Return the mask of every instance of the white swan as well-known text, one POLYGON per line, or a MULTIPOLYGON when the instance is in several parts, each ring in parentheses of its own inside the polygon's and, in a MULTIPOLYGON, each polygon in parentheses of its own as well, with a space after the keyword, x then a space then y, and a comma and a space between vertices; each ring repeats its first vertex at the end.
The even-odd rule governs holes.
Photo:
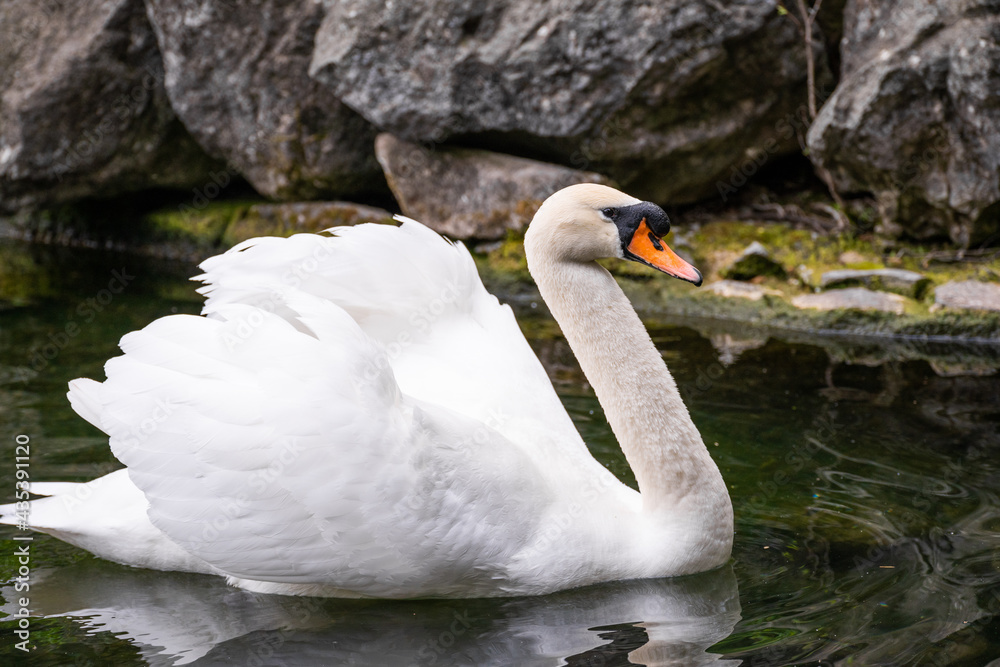
POLYGON ((353 597, 459 597, 539 594, 603 581, 680 575, 719 567, 730 557, 734 523, 728 492, 659 354, 621 289, 596 259, 617 256, 639 261, 696 284, 702 276, 661 241, 670 226, 663 210, 607 187, 587 184, 565 188, 542 203, 524 239, 530 271, 595 390, 639 484, 640 494, 620 483, 590 455, 508 309, 485 291, 469 253, 412 220, 399 226, 364 225, 319 235, 253 239, 203 263, 204 317, 173 314, 121 339, 123 355, 107 362, 105 383, 82 379, 70 383, 69 399, 76 412, 109 435, 110 447, 127 468, 85 484, 35 486, 51 496, 5 512, 26 511, 29 525, 114 561, 141 567, 222 574, 234 585, 258 592, 353 597))

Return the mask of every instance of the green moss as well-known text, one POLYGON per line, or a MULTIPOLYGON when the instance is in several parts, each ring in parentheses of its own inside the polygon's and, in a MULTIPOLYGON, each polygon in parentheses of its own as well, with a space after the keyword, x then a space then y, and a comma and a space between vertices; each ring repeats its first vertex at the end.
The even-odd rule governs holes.
POLYGON ((201 209, 190 207, 157 211, 148 215, 145 220, 152 240, 160 243, 185 242, 208 248, 221 246, 226 229, 236 221, 244 217, 252 206, 252 202, 227 202, 212 203, 201 209))
POLYGON ((718 270, 720 261, 730 260, 755 240, 765 246, 773 258, 790 271, 803 268, 798 274, 807 287, 818 287, 822 273, 845 268, 864 269, 899 268, 921 273, 930 281, 918 290, 917 298, 929 299, 933 291, 931 287, 952 281, 969 280, 1000 281, 1000 256, 988 261, 945 261, 958 252, 953 248, 940 248, 896 242, 890 247, 874 236, 857 236, 850 234, 823 236, 777 224, 758 225, 733 221, 717 221, 706 225, 693 234, 690 241, 704 267, 707 276, 718 270), (846 252, 856 260, 845 263, 841 261, 846 252))
POLYGON ((332 227, 353 225, 362 222, 392 222, 390 214, 380 215, 373 209, 348 205, 325 205, 321 203, 300 203, 296 204, 259 204, 252 206, 241 216, 231 221, 226 228, 222 238, 222 245, 227 248, 245 240, 261 236, 276 236, 287 237, 297 233, 316 233, 332 227))
POLYGON ((21 306, 29 304, 36 299, 54 296, 58 291, 58 286, 54 284, 52 273, 39 266, 23 244, 0 244, 0 307, 21 306))
MULTIPOLYGON (((510 230, 503 241, 493 249, 478 258, 481 269, 496 274, 502 274, 515 280, 531 281, 523 245, 524 233, 510 230)), ((599 262, 614 275, 640 281, 648 281, 662 274, 654 269, 635 262, 613 259, 604 259, 599 262)))
MULTIPOLYGON (((840 258, 847 252, 866 261, 853 263, 856 268, 883 268, 889 266, 920 271, 933 283, 995 275, 1000 269, 995 263, 922 268, 906 257, 899 261, 883 260, 878 242, 872 239, 860 239, 848 235, 825 237, 779 225, 758 226, 735 222, 716 222, 705 226, 689 239, 701 269, 713 257, 727 254, 731 258, 755 240, 761 242, 776 260, 792 270, 803 265, 811 274, 805 286, 796 280, 765 279, 756 281, 780 294, 766 296, 758 301, 721 297, 678 280, 668 279, 655 270, 633 262, 603 259, 602 264, 616 275, 632 302, 647 317, 678 316, 750 323, 771 328, 809 332, 925 338, 944 337, 989 340, 1000 340, 1000 313, 969 311, 933 311, 931 291, 927 291, 907 300, 904 314, 850 310, 821 311, 800 309, 791 305, 790 298, 811 290, 825 271, 846 268, 840 258)), ((499 246, 477 258, 484 280, 508 293, 533 290, 524 255, 522 235, 511 233, 499 246)))
POLYGON ((486 263, 493 271, 503 273, 520 280, 530 281, 531 279, 524 250, 523 241, 524 237, 523 232, 508 231, 506 237, 498 246, 485 255, 486 263))
POLYGON ((822 273, 826 271, 845 268, 839 259, 844 253, 849 251, 863 257, 865 268, 881 268, 881 252, 871 241, 867 242, 848 235, 828 237, 778 224, 765 224, 761 225, 732 221, 717 221, 705 225, 692 236, 691 244, 705 265, 704 273, 714 277, 721 268, 721 264, 732 260, 749 245, 755 241, 761 243, 768 251, 771 257, 788 271, 793 273, 800 266, 806 267, 810 285, 816 286, 822 273))
POLYGON ((226 249, 244 240, 260 236, 287 236, 304 232, 315 233, 332 227, 357 224, 361 222, 391 222, 391 215, 378 209, 357 205, 321 202, 271 204, 246 201, 214 202, 199 210, 189 207, 157 211, 147 216, 144 221, 149 241, 155 245, 190 247, 215 252, 226 249))
POLYGON ((815 245, 811 232, 796 230, 783 225, 775 224, 756 225, 748 223, 733 221, 717 221, 704 226, 694 234, 691 243, 696 249, 709 248, 716 250, 730 250, 739 252, 755 241, 760 242, 780 261, 777 253, 793 252, 798 248, 815 245))
POLYGON ((850 310, 825 311, 798 309, 785 300, 792 290, 785 290, 786 297, 770 296, 757 301, 721 297, 676 281, 665 280, 648 283, 622 281, 623 287, 637 308, 645 314, 677 315, 727 321, 747 322, 774 328, 819 333, 830 333, 927 338, 943 337, 1000 341, 1000 312, 966 311, 932 311, 925 302, 908 301, 904 314, 850 310))

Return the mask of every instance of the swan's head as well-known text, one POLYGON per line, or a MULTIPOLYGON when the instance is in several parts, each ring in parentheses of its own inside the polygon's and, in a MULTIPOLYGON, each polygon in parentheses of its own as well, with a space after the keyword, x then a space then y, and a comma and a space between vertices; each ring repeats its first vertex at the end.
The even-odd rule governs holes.
POLYGON ((665 212, 656 204, 639 200, 610 187, 594 184, 577 184, 558 191, 544 201, 532 221, 525 236, 525 248, 530 266, 541 257, 557 261, 590 262, 602 258, 622 258, 645 264, 677 278, 699 285, 703 278, 696 268, 673 252, 662 239, 670 230, 670 222, 665 212))

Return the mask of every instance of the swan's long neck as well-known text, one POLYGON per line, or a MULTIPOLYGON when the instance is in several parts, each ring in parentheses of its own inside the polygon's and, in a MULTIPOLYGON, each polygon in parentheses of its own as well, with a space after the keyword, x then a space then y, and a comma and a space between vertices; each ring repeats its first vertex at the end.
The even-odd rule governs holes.
POLYGON ((672 511, 689 499, 700 505, 714 495, 728 496, 718 468, 712 460, 681 398, 675 382, 629 301, 609 272, 594 262, 562 261, 543 256, 529 258, 531 271, 543 297, 560 326, 590 383, 594 388, 607 418, 635 475, 646 512, 672 511))

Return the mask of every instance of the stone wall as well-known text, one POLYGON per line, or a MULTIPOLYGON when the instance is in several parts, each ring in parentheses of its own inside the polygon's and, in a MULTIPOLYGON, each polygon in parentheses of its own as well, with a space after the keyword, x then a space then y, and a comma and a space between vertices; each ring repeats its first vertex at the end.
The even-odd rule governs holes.
POLYGON ((816 26, 812 49, 821 101, 831 91, 814 124, 806 111, 806 50, 796 23, 771 0, 616 2, 609 0, 559 0, 555 2, 440 0, 388 3, 372 0, 103 0, 90 4, 0 0, 0 213, 158 189, 191 190, 225 167, 268 198, 288 201, 389 195, 375 155, 375 135, 384 131, 432 150, 445 145, 497 151, 602 174, 633 194, 667 205, 718 199, 766 162, 801 151, 808 132, 808 153, 846 195, 876 195, 884 233, 924 238, 947 236, 963 246, 991 238, 1000 212, 1000 103, 1000 2, 993 0, 929 4, 913 0, 827 2, 816 26), (842 32, 839 52, 829 50, 842 32))

